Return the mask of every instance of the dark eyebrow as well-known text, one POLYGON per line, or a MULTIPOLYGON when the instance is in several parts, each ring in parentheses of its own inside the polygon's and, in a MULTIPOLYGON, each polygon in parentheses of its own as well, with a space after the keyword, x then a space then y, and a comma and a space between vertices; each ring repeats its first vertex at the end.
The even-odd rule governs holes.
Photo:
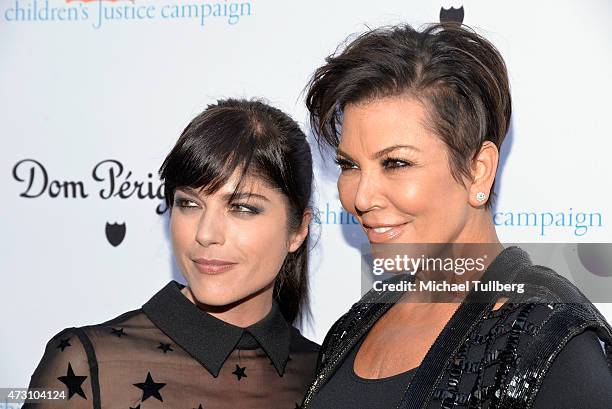
POLYGON ((185 193, 190 194, 197 196, 198 196, 198 194, 196 190, 190 187, 185 186, 183 187, 178 187, 174 190, 176 191, 180 191, 185 193))
MULTIPOLYGON (((270 200, 265 196, 260 194, 247 192, 236 192, 233 198, 238 200, 242 199, 252 197, 261 199, 265 201, 270 202, 270 200)), ((180 191, 199 197, 198 191, 190 187, 181 187, 175 190, 180 191)), ((228 193, 223 196, 223 200, 229 201, 232 197, 232 193, 228 193)))
POLYGON ((349 154, 345 152, 341 149, 337 149, 336 151, 336 155, 340 155, 343 156, 349 160, 355 161, 349 154))
POLYGON ((421 152, 420 149, 415 146, 411 145, 393 145, 383 149, 382 149, 377 152, 373 155, 372 154, 372 159, 377 159, 381 157, 382 156, 384 156, 390 152, 392 152, 397 149, 410 149, 417 152, 421 152))
MULTIPOLYGON (((270 200, 265 196, 260 194, 247 192, 237 192, 233 195, 234 199, 238 199, 238 200, 246 198, 247 199, 251 197, 258 198, 268 202, 270 202, 270 200)), ((232 197, 232 193, 228 193, 223 196, 224 200, 225 200, 229 201, 232 197)))
MULTIPOLYGON (((388 147, 387 147, 377 152, 372 155, 372 159, 376 159, 381 157, 397 149, 399 149, 404 148, 413 150, 417 152, 421 151, 416 147, 412 145, 393 145, 388 147)), ((337 154, 341 155, 345 157, 350 160, 354 160, 351 157, 340 149, 337 149, 337 154)))

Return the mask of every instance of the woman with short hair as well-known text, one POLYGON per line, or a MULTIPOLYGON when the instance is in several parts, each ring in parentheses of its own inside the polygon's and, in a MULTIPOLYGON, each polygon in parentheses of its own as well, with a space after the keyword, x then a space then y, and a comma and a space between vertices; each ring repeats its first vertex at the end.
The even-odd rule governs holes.
MULTIPOLYGON (((471 277, 486 284, 524 284, 525 291, 465 291, 467 295, 410 290, 409 285, 428 281, 419 269, 402 291, 372 289, 332 326, 322 345, 317 376, 302 404, 306 409, 381 408, 551 408, 608 408, 612 403, 612 329, 595 307, 571 284, 548 268, 533 265, 527 253, 517 246, 503 248, 497 236, 490 212, 500 148, 510 126, 511 100, 506 65, 492 43, 465 26, 452 23, 432 25, 419 32, 407 24, 368 31, 326 59, 326 63, 316 71, 308 88, 307 103, 313 128, 320 142, 333 148, 341 171, 337 185, 342 206, 359 220, 374 251, 391 252, 389 244, 433 249, 431 255, 451 254, 456 257, 484 250, 491 256, 471 277)), ((401 284, 396 274, 384 284, 401 284)), ((457 275, 452 284, 466 284, 457 275)))

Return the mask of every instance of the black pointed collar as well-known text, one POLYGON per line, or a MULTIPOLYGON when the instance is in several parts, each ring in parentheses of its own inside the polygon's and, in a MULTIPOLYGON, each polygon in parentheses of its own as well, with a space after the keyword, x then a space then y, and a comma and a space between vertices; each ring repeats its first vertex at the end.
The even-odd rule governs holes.
POLYGON ((271 310, 266 317, 251 326, 243 328, 225 322, 200 309, 187 298, 180 290, 185 286, 173 280, 152 297, 142 308, 144 312, 155 325, 206 368, 216 378, 226 359, 236 347, 249 349, 248 341, 253 340, 265 351, 275 367, 279 375, 282 376, 289 356, 291 333, 291 328, 282 315, 278 303, 274 300, 271 310))

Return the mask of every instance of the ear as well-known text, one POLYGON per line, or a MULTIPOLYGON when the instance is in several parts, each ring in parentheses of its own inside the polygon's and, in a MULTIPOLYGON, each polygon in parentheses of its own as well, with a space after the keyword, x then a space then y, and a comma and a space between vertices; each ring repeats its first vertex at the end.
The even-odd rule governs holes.
POLYGON ((312 208, 307 208, 304 212, 301 223, 297 230, 290 235, 289 246, 289 252, 291 253, 296 251, 301 245, 305 239, 308 234, 309 230, 309 226, 312 219, 312 208))
POLYGON ((472 206, 477 207, 484 206, 491 194, 491 187, 495 179, 497 169, 499 160, 499 152, 495 144, 490 141, 485 141, 482 145, 479 151, 473 160, 471 166, 473 180, 469 188, 469 202, 472 206), (477 200, 477 194, 482 191, 485 195, 485 200, 481 201, 477 200))

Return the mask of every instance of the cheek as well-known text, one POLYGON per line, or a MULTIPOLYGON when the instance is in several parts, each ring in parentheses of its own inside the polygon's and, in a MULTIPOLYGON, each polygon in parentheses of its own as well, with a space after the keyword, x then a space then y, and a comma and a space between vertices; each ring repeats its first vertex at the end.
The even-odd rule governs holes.
POLYGON ((415 176, 412 180, 397 184, 397 189, 392 191, 394 205, 400 212, 414 216, 414 222, 408 232, 424 242, 448 241, 461 227, 465 223, 466 213, 466 190, 454 180, 450 174, 441 169, 430 169, 426 172, 415 176))
POLYGON ((425 181, 418 178, 413 178, 400 181, 394 180, 387 182, 392 184, 393 188, 388 190, 390 200, 400 212, 410 214, 418 214, 426 210, 433 194, 431 185, 425 181))
POLYGON ((263 218, 255 223, 246 223, 233 231, 232 240, 235 244, 235 248, 241 253, 246 263, 245 273, 250 275, 250 279, 254 279, 258 281, 273 280, 282 263, 287 252, 287 234, 282 220, 267 218, 263 218))
POLYGON ((190 227, 189 226, 181 215, 175 213, 170 219, 170 231, 172 244, 175 254, 179 260, 181 256, 189 246, 189 237, 192 236, 190 227))
POLYGON ((392 201, 399 210, 408 213, 424 216, 430 214, 438 218, 446 218, 450 213, 454 214, 456 209, 464 203, 465 195, 465 189, 454 180, 448 169, 442 166, 429 166, 425 169, 416 169, 405 177, 389 180, 394 185, 394 189, 388 189, 392 201))
POLYGON ((356 178, 348 176, 341 174, 338 179, 337 186, 339 197, 342 207, 351 213, 355 214, 354 200, 357 188, 357 182, 356 178))

